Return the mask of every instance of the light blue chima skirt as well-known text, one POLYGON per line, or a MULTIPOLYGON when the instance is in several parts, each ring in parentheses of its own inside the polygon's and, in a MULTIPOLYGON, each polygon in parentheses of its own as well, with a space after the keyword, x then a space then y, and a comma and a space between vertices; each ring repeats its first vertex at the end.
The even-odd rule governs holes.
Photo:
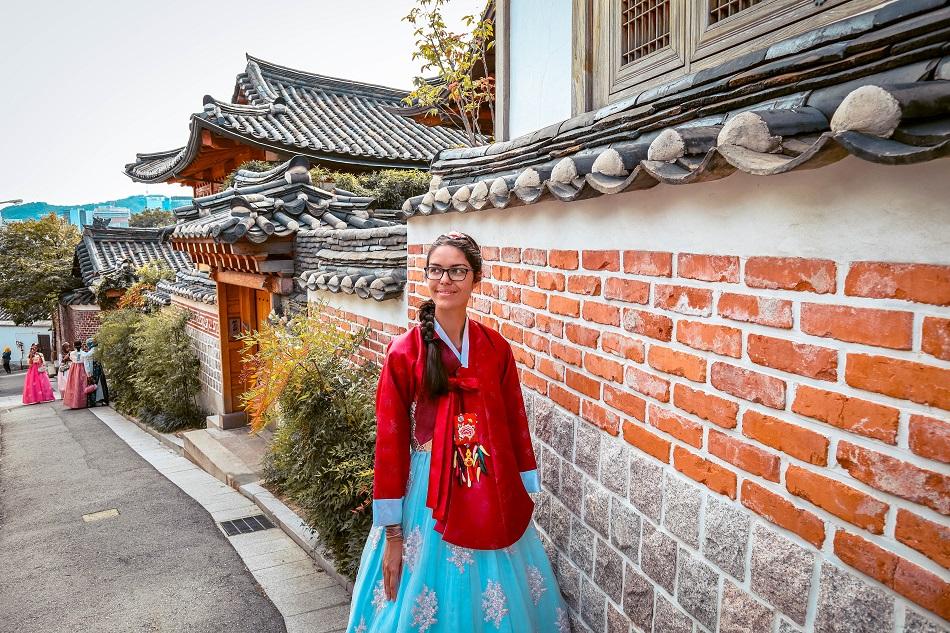
POLYGON ((382 578, 382 564, 385 545, 384 527, 374 527, 367 538, 355 584, 347 633, 568 633, 570 629, 568 613, 546 553, 532 523, 516 544, 500 550, 478 550, 462 548, 446 543, 435 530, 431 510, 425 505, 431 452, 412 452, 410 478, 403 510, 403 570, 396 601, 386 600, 382 578))

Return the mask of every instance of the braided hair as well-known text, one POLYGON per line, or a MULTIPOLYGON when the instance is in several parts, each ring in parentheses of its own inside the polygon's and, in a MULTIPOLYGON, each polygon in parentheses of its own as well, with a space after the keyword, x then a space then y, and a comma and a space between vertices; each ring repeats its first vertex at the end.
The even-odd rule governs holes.
MULTIPOLYGON (((432 396, 442 395, 448 391, 448 377, 437 342, 438 336, 435 330, 435 302, 430 299, 422 303, 419 309, 419 317, 423 340, 426 345, 426 362, 423 383, 427 392, 432 396)), ((482 268, 482 260, 479 246, 471 236, 456 231, 438 236, 430 246, 426 260, 427 267, 431 253, 439 246, 452 246, 462 252, 473 271, 473 278, 476 282, 480 279, 482 268)))

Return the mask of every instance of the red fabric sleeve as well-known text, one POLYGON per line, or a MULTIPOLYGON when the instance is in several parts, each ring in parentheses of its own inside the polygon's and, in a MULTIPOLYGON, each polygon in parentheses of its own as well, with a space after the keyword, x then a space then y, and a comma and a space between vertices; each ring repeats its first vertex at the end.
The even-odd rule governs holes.
POLYGON ((508 420, 513 449, 520 472, 535 470, 537 466, 530 434, 517 367, 510 346, 505 344, 505 364, 501 378, 501 389, 508 415, 508 420))
POLYGON ((413 368, 404 346, 396 345, 398 339, 389 345, 378 383, 376 403, 377 431, 375 453, 374 484, 373 499, 399 499, 405 495, 410 465, 410 424, 409 411, 412 400, 412 386, 413 368))

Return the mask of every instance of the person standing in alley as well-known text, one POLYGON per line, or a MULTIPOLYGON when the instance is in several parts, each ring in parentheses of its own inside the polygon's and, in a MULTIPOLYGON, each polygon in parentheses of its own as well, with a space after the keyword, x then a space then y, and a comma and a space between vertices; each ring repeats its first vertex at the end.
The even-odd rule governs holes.
POLYGON ((23 404, 28 405, 49 402, 55 400, 47 371, 45 358, 38 350, 37 345, 33 344, 30 349, 28 357, 28 369, 24 383, 22 399, 23 404))
POLYGON ((10 364, 12 356, 12 352, 10 347, 6 346, 3 350, 2 357, 3 368, 6 374, 11 374, 12 372, 10 364))
POLYGON ((70 364, 67 381, 66 392, 63 398, 64 404, 67 408, 74 409, 86 408, 87 404, 86 387, 88 383, 87 374, 84 367, 84 363, 80 357, 82 345, 79 341, 75 341, 74 348, 69 354, 70 364))
POLYGON ((102 404, 108 407, 109 403, 109 395, 105 372, 96 352, 96 343, 94 339, 90 338, 86 343, 87 352, 85 352, 89 378, 91 385, 95 385, 96 389, 88 393, 87 400, 87 406, 92 407, 102 404))
POLYGON ((70 358, 71 346, 67 343, 63 343, 61 349, 61 355, 59 372, 57 376, 58 387, 61 398, 65 400, 66 389, 68 381, 68 373, 71 362, 70 358))

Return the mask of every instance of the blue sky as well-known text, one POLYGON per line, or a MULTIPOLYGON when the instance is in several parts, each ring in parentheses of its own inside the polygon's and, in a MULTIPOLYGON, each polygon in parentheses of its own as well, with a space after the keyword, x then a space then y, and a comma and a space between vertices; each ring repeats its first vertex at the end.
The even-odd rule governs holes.
MULTIPOLYGON (((92 202, 147 192, 186 196, 191 191, 178 186, 133 184, 122 172, 123 165, 134 160, 135 153, 180 147, 186 140, 189 114, 200 111, 203 94, 230 99, 235 75, 245 68, 245 52, 276 63, 317 73, 397 87, 410 87, 419 65, 411 60, 413 40, 410 26, 400 20, 414 4, 411 0, 350 0, 342 2, 323 0, 270 2, 231 0, 226 2, 98 0, 75 2, 3 2, 0 47, 4 94, 0 101, 0 200, 12 198, 61 204, 92 202)), ((449 18, 477 12, 481 4, 473 0, 452 0, 449 18)))

